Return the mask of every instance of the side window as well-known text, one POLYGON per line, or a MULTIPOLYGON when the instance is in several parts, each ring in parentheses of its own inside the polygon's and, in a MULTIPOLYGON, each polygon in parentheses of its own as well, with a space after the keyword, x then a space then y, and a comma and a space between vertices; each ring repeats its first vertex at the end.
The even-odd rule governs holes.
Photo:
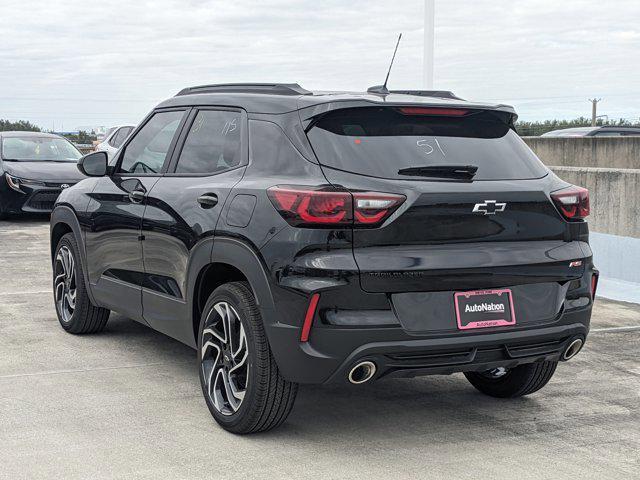
POLYGON ((115 145, 116 139, 120 130, 118 129, 115 131, 114 131, 112 136, 111 137, 107 137, 107 142, 110 146, 115 147, 115 145))
POLYGON ((197 115, 190 129, 179 157, 175 173, 214 174, 239 166, 242 160, 241 148, 242 117, 240 112, 228 111, 201 110, 197 115))
POLYGON ((598 132, 595 132, 597 133, 593 136, 604 137, 611 137, 616 136, 614 137, 621 136, 622 136, 622 132, 618 131, 602 131, 598 132))
POLYGON ((173 138, 185 111, 158 112, 141 128, 126 146, 118 172, 123 173, 159 173, 163 165, 173 138))
POLYGON ((121 127, 115 134, 111 139, 109 143, 110 143, 111 146, 115 148, 119 148, 122 144, 126 138, 129 131, 129 127, 121 127))

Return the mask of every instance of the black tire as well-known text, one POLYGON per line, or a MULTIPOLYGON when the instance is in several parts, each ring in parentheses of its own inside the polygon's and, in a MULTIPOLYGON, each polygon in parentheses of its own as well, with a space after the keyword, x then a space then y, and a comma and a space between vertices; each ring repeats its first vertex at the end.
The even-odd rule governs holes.
POLYGON ((110 313, 108 309, 93 305, 87 293, 78 246, 73 233, 67 233, 59 240, 53 259, 53 279, 54 301, 59 322, 66 331, 73 334, 79 334, 96 333, 102 331, 106 326, 110 313), (75 302, 72 312, 69 311, 68 306, 59 300, 60 285, 57 279, 64 269, 60 260, 61 252, 68 252, 72 255, 73 267, 69 282, 71 286, 75 287, 75 302))
POLYGON ((494 379, 488 373, 470 372, 465 372, 466 378, 476 389, 485 394, 493 397, 502 398, 515 398, 531 394, 539 390, 547 384, 552 377, 556 369, 558 362, 550 361, 533 363, 521 365, 509 370, 503 375, 494 379))
MULTIPOLYGON (((281 376, 267 339, 262 319, 253 294, 247 282, 231 282, 218 287, 210 296, 203 310, 198 333, 198 367, 203 394, 208 408, 217 423, 227 431, 238 434, 246 434, 266 431, 277 427, 284 422, 293 407, 298 388, 297 384, 286 380, 281 376), (222 358, 225 362, 234 357, 233 339, 228 347, 210 333, 204 334, 206 328, 208 332, 219 327, 224 321, 215 306, 222 309, 225 304, 230 307, 235 327, 225 327, 225 331, 233 330, 234 334, 244 335, 246 348, 244 382, 229 380, 229 373, 237 363, 222 365, 215 360, 222 358), (220 382, 229 397, 228 385, 232 383, 245 389, 237 411, 229 407, 226 414, 221 412, 232 404, 218 401, 218 408, 213 399, 216 395, 215 379, 209 381, 207 377, 218 378, 214 371, 226 376, 226 381, 220 382), (219 346, 211 348, 211 341, 215 342, 219 346), (240 325, 240 321, 243 331, 239 333, 240 325), (202 349, 208 343, 210 347, 202 349)), ((242 340, 238 340, 235 345, 243 345, 242 340)), ((223 335, 229 339, 232 335, 223 335)))

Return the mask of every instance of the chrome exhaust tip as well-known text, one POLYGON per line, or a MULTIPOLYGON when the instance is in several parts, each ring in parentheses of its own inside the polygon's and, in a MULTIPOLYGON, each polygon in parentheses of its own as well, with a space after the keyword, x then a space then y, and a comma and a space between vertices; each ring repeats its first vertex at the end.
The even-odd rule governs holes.
POLYGON ((566 361, 572 358, 579 353, 584 343, 581 338, 577 338, 571 341, 569 345, 563 354, 562 359, 566 361))
POLYGON ((348 375, 348 379, 350 383, 355 384, 362 384, 368 381, 375 375, 377 368, 373 362, 369 361, 364 361, 355 365, 350 371, 348 375))

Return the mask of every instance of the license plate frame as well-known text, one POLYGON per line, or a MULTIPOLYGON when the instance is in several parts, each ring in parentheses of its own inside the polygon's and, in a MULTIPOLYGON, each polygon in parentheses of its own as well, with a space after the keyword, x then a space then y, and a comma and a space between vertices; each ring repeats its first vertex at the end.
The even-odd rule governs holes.
POLYGON ((512 326, 516 324, 516 319, 514 307, 513 296, 511 289, 504 288, 502 289, 491 289, 460 292, 454 292, 454 302, 457 326, 459 330, 470 330, 486 328, 512 326), (500 305, 504 306, 502 310, 498 307, 500 305))

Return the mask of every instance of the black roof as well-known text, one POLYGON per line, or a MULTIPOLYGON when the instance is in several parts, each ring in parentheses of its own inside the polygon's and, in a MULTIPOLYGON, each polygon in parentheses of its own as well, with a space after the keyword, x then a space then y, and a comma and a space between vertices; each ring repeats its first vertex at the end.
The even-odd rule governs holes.
POLYGON ((204 85, 182 89, 175 97, 164 101, 158 107, 186 106, 197 105, 208 106, 234 106, 244 108, 248 113, 281 114, 311 107, 317 107, 322 110, 371 105, 411 105, 474 108, 505 111, 515 116, 514 108, 507 105, 471 102, 460 99, 450 92, 444 91, 396 90, 384 95, 367 92, 325 91, 308 91, 297 84, 263 83, 251 83, 249 84, 222 84, 204 85))

